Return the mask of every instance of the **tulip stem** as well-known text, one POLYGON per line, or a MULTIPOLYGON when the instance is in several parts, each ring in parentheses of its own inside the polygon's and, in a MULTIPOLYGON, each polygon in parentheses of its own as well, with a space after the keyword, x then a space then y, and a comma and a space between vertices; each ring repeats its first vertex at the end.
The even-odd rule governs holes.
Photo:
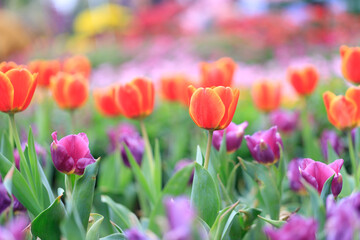
POLYGON ((15 121, 15 117, 13 113, 9 113, 10 122, 11 130, 16 146, 17 149, 19 153, 21 161, 26 161, 25 156, 22 149, 20 139, 17 130, 15 121))
POLYGON ((13 132, 11 120, 9 117, 9 141, 12 148, 13 150, 14 148, 13 132))
POLYGON ((206 151, 204 166, 204 167, 207 171, 208 167, 210 158, 210 153, 212 141, 213 135, 213 130, 209 130, 208 133, 208 139, 206 151))
POLYGON ((354 178, 355 183, 355 187, 358 188, 358 179, 356 159, 355 157, 353 144, 352 139, 351 131, 348 131, 347 135, 348 139, 349 150, 351 165, 354 178))
POLYGON ((150 143, 148 135, 146 129, 143 119, 140 120, 140 125, 142 133, 143 138, 145 143, 145 148, 148 160, 149 160, 149 165, 151 174, 152 174, 152 177, 156 177, 154 176, 154 161, 153 154, 150 143))

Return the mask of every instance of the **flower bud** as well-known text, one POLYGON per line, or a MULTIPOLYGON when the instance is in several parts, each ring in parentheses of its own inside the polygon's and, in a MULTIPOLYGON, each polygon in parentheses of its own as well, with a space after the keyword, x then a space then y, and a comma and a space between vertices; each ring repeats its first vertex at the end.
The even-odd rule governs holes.
POLYGON ((235 151, 239 148, 240 148, 244 134, 244 132, 248 125, 248 122, 243 122, 242 124, 236 125, 235 123, 231 122, 227 128, 223 130, 214 131, 212 143, 215 148, 215 149, 220 150, 220 146, 222 142, 224 131, 226 131, 226 148, 228 153, 234 152, 235 151))
POLYGON ((85 133, 80 133, 77 135, 69 135, 59 140, 57 138, 57 132, 53 132, 52 135, 54 141, 52 142, 51 147, 51 156, 54 164, 57 170, 66 174, 73 174, 82 175, 86 167, 91 164, 96 162, 96 161, 91 154, 89 148, 89 141, 85 133))
POLYGON ((273 125, 278 127, 279 131, 283 132, 284 133, 289 133, 293 132, 296 128, 298 124, 299 114, 299 112, 293 112, 281 110, 276 110, 270 114, 270 123, 273 125))

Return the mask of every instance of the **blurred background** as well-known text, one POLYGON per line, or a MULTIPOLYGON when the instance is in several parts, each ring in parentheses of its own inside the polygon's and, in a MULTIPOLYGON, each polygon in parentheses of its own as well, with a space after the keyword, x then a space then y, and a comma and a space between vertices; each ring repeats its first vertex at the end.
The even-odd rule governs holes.
POLYGON ((148 76, 155 80, 168 72, 185 72, 196 80, 199 74, 198 61, 212 61, 224 56, 232 57, 239 65, 234 81, 235 85, 249 85, 256 79, 263 77, 282 79, 287 72, 283 70, 290 65, 300 65, 308 62, 319 68, 322 78, 335 75, 340 76, 339 59, 339 45, 358 45, 360 37, 360 1, 356 0, 216 0, 34 0, 0 0, 0 61, 14 61, 24 64, 33 59, 51 59, 74 54, 86 54, 93 65, 92 86, 103 86, 112 82, 131 78, 140 74, 148 76))

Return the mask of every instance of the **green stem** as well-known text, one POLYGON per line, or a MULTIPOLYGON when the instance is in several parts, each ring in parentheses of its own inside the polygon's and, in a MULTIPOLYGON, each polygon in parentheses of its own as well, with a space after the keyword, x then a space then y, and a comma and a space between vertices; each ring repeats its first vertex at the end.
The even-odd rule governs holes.
POLYGON ((150 171, 152 175, 153 178, 154 176, 154 160, 152 151, 149 139, 145 126, 143 119, 140 120, 140 125, 142 133, 143 138, 145 143, 145 149, 149 163, 150 171))
POLYGON ((210 157, 210 153, 212 141, 213 134, 213 130, 209 130, 208 133, 208 139, 205 158, 204 168, 207 170, 208 168, 210 157))
POLYGON ((354 149, 352 140, 351 131, 348 131, 347 133, 349 149, 350 158, 352 169, 353 174, 354 178, 355 184, 356 189, 358 189, 358 185, 359 179, 358 179, 356 158, 354 153, 354 149))
POLYGON ((9 117, 9 141, 12 148, 13 150, 14 148, 14 146, 13 133, 11 120, 9 117))
POLYGON ((72 185, 71 176, 67 174, 65 174, 65 185, 66 193, 67 203, 67 207, 70 213, 71 208, 72 192, 72 185))
POLYGON ((19 137, 16 126, 14 114, 13 113, 9 113, 10 122, 11 130, 13 136, 15 141, 16 147, 19 153, 21 161, 26 161, 25 158, 25 156, 21 146, 20 138, 19 137))

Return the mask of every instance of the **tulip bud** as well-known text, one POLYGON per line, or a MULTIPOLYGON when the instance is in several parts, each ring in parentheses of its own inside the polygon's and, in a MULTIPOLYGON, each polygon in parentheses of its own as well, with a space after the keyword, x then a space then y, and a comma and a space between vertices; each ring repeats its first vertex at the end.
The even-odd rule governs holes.
POLYGON ((283 145, 280 134, 277 131, 277 127, 275 126, 267 130, 262 132, 262 131, 257 132, 251 136, 247 135, 245 137, 249 150, 253 158, 258 162, 262 164, 269 165, 276 163, 280 157, 280 150, 279 143, 282 147, 283 145))
POLYGON ((85 133, 80 133, 77 135, 69 135, 59 140, 57 138, 57 132, 53 132, 52 135, 53 141, 51 145, 51 155, 54 165, 58 171, 62 172, 66 174, 73 174, 82 175, 86 167, 91 164, 96 162, 96 161, 91 154, 89 148, 89 141, 85 133))
POLYGON ((299 112, 292 112, 281 110, 276 110, 270 114, 270 123, 273 125, 278 127, 279 131, 280 131, 287 134, 293 132, 296 128, 298 124, 299 114, 299 112))
POLYGON ((214 131, 213 136, 212 144, 218 151, 220 150, 220 146, 222 142, 224 131, 226 131, 226 148, 228 153, 234 152, 235 151, 239 148, 240 148, 244 134, 244 132, 248 125, 248 121, 238 125, 234 124, 236 123, 231 122, 227 128, 223 130, 214 131))
POLYGON ((337 135, 335 131, 328 130, 324 130, 321 135, 320 142, 322 153, 325 159, 328 160, 328 143, 332 147, 337 154, 338 155, 339 155, 344 151, 344 147, 343 142, 342 142, 340 137, 337 135))
POLYGON ((271 227, 265 227, 264 229, 265 233, 270 240, 289 240, 287 239, 296 240, 301 240, 305 239, 310 240, 316 240, 317 224, 317 222, 313 219, 306 219, 298 215, 294 215, 292 216, 291 216, 287 223, 286 223, 279 229, 275 229, 271 227), (303 229, 304 231, 300 230, 303 229))

